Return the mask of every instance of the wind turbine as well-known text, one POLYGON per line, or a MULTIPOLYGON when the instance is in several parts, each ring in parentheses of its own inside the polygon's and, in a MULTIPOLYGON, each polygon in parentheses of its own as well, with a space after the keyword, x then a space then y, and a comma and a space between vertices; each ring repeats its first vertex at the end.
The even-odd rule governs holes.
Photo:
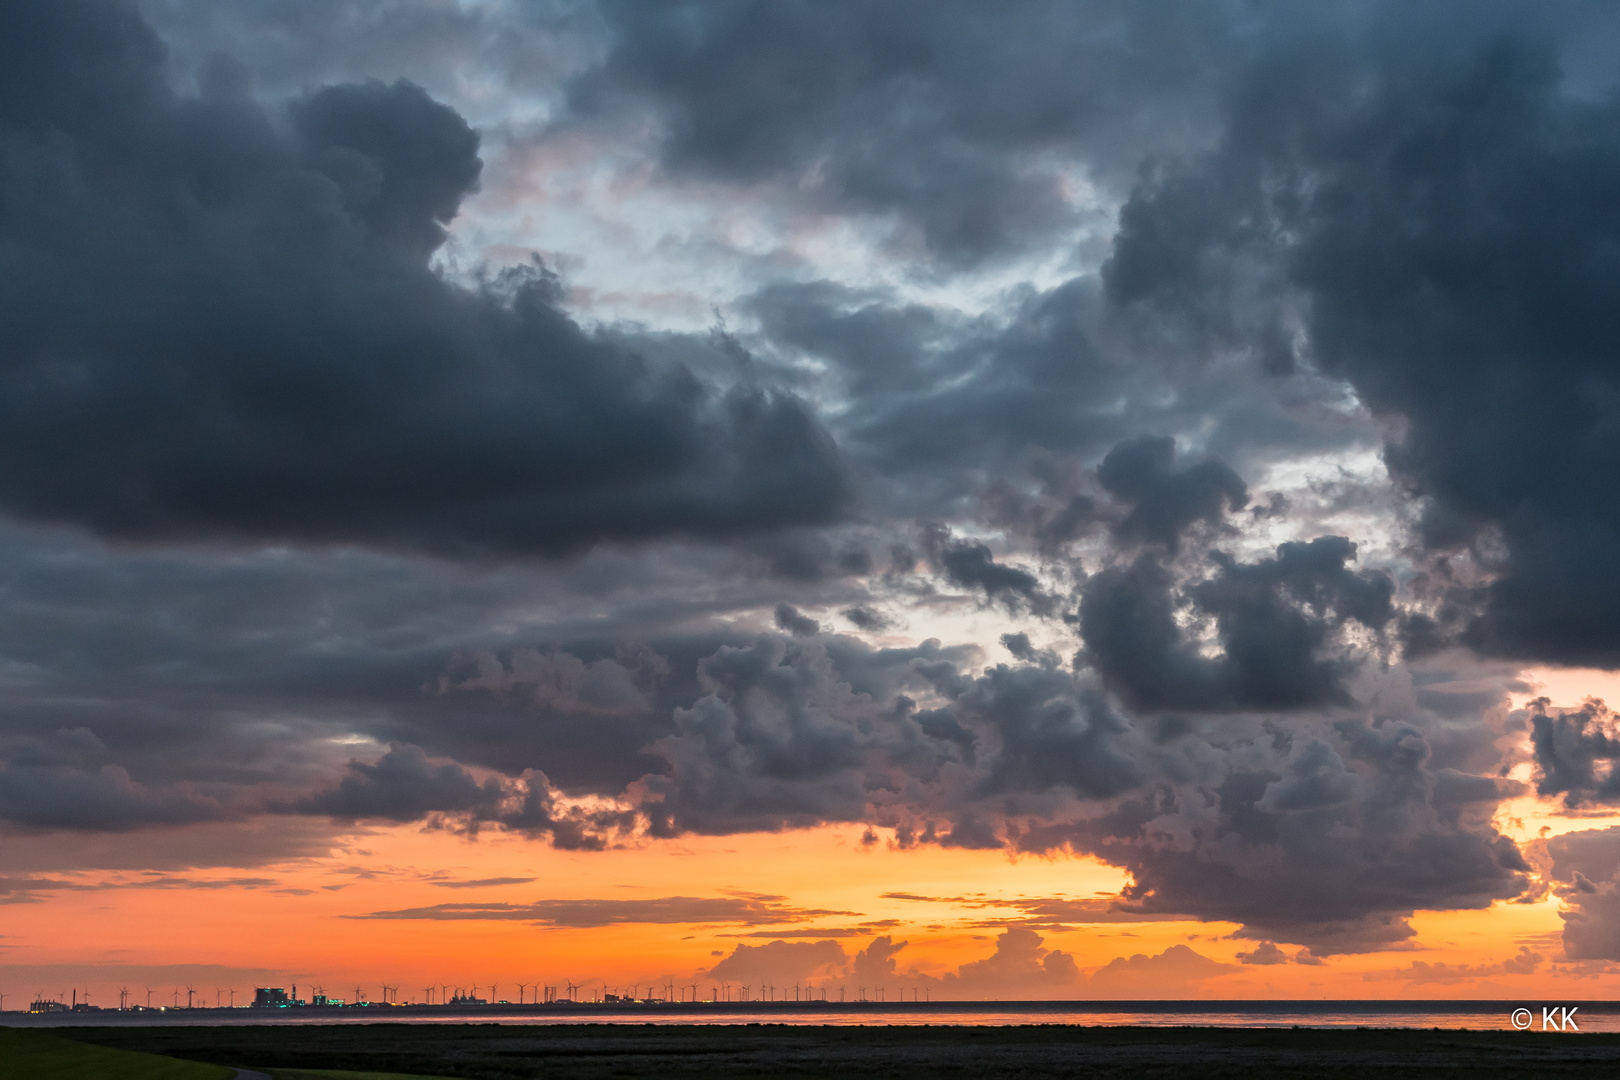
POLYGON ((147 987, 145 988, 146 994, 146 1007, 151 1009, 151 996, 153 992, 153 988, 147 987))

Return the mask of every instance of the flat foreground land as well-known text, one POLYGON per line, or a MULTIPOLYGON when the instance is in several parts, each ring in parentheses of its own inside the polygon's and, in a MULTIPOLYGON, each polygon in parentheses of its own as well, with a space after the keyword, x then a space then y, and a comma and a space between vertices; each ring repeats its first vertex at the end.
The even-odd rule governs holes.
POLYGON ((1245 1080, 1422 1077, 1432 1080, 1480 1076, 1573 1077, 1620 1075, 1620 1034, 1549 1035, 1506 1031, 1292 1030, 1038 1026, 818 1027, 762 1024, 733 1026, 414 1024, 379 1024, 131 1027, 58 1029, 54 1034, 88 1043, 267 1071, 332 1069, 448 1077, 568 1080, 711 1077, 872 1078, 1082 1077, 1087 1078, 1231 1077, 1245 1080))
POLYGON ((98 1080, 115 1077, 119 1080, 229 1080, 233 1070, 212 1065, 114 1049, 63 1038, 51 1032, 0 1028, 0 1080, 98 1080))

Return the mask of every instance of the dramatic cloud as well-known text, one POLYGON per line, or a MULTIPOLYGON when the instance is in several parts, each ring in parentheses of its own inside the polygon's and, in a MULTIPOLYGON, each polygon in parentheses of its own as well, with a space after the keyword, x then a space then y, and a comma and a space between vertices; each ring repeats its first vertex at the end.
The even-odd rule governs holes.
MULTIPOLYGON (((86 888, 266 887, 254 867, 320 852, 357 830, 500 831, 574 852, 668 851, 682 838, 850 825, 868 859, 939 847, 1101 859, 1130 880, 1121 895, 963 895, 964 925, 999 933, 993 954, 927 975, 913 926, 756 895, 562 901, 538 868, 412 869, 413 882, 529 895, 353 914, 354 919, 494 920, 551 927, 700 923, 751 937, 710 971, 735 983, 840 978, 986 996, 1183 994, 1230 969, 1186 947, 1116 959, 1089 978, 1041 933, 1170 917, 1218 922, 1244 940, 1243 969, 1412 945, 1415 913, 1557 897, 1565 943, 1483 963, 1386 964, 1378 976, 1424 986, 1620 960, 1620 845, 1602 828, 1517 845, 1517 797, 1548 813, 1596 816, 1620 804, 1620 730, 1601 701, 1507 703, 1532 680, 1517 664, 1620 666, 1617 340, 1620 336, 1620 97, 1612 67, 1620 17, 1580 4, 1145 4, 676 0, 672 3, 236 5, 29 0, 0 8, 0 811, 8 857, 0 898, 18 904, 86 888)), ((928 899, 897 878, 887 899, 928 899)))
POLYGON ((844 494, 836 450, 800 402, 747 378, 721 388, 681 365, 656 363, 582 330, 559 309, 556 280, 538 265, 501 271, 471 289, 449 284, 427 261, 479 176, 478 137, 457 113, 407 82, 326 87, 299 97, 278 115, 221 75, 194 98, 176 97, 165 81, 163 46, 129 7, 81 0, 9 5, 0 27, 7 78, 0 90, 0 238, 0 454, 7 462, 0 503, 28 517, 81 524, 115 537, 359 542, 458 554, 560 552, 604 539, 686 532, 719 536, 830 518, 844 494))
POLYGON ((1620 800, 1620 773, 1615 770, 1615 761, 1620 758, 1620 736, 1615 715, 1601 701, 1589 700, 1582 708, 1560 711, 1552 710, 1546 697, 1530 703, 1534 711, 1530 717, 1532 743, 1539 772, 1536 789, 1543 796, 1562 795, 1565 806, 1575 808, 1587 803, 1612 803, 1620 800))
POLYGON ((1347 619, 1378 632, 1391 620, 1394 583, 1383 571, 1351 571, 1345 564, 1356 557, 1356 545, 1333 536, 1279 546, 1275 557, 1247 565, 1217 551, 1211 554, 1218 573, 1176 595, 1177 578, 1158 556, 1143 553, 1127 566, 1110 567, 1085 583, 1080 604, 1080 631, 1094 662, 1113 688, 1139 707, 1231 712, 1242 708, 1293 709, 1349 703, 1342 679, 1357 665, 1348 648, 1335 642, 1347 619), (1189 642, 1177 609, 1185 604, 1197 616, 1212 619, 1221 653, 1213 658, 1189 642))
MULTIPOLYGON (((1614 406, 1612 344, 1620 327, 1620 270, 1612 256, 1619 226, 1611 195, 1620 178, 1620 114, 1610 86, 1595 94, 1572 87, 1557 46, 1582 26, 1573 8, 1562 25, 1535 17, 1531 8, 1507 5, 1488 13, 1442 6, 1369 23, 1354 34, 1304 40, 1247 75, 1217 148, 1150 169, 1126 206, 1105 280, 1113 303, 1183 321, 1198 341, 1229 349, 1276 341, 1277 367, 1292 368, 1297 356, 1349 380, 1364 403, 1400 422, 1384 460, 1425 502, 1420 535, 1435 554, 1467 552, 1491 577, 1445 620, 1458 638, 1488 653, 1569 663, 1620 663, 1620 594, 1608 572, 1620 526, 1620 502, 1612 496, 1614 406)), ((1440 572, 1435 589, 1470 584, 1440 572)))

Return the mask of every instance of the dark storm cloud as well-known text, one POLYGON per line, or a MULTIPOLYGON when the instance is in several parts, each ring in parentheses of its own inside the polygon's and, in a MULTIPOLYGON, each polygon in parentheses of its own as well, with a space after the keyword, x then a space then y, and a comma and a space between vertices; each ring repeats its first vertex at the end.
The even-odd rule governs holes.
POLYGON ((490 776, 480 782, 459 763, 430 760, 420 747, 395 745, 375 763, 351 761, 342 780, 334 787, 298 801, 271 807, 274 812, 325 815, 340 821, 379 820, 397 822, 433 820, 460 825, 472 831, 485 824, 495 824, 536 837, 547 837, 554 846, 566 849, 599 850, 606 846, 609 835, 634 825, 632 814, 611 809, 585 810, 560 804, 548 779, 536 770, 525 770, 520 777, 490 776))
POLYGON ((1071 827, 1033 828, 1018 843, 1035 851, 1065 843, 1128 869, 1134 882, 1123 893, 1125 910, 1240 922, 1244 936, 1307 945, 1315 955, 1382 950, 1414 936, 1407 918, 1416 909, 1482 908, 1526 893, 1531 868, 1512 841, 1497 832, 1490 819, 1506 789, 1478 802, 1460 804, 1444 798, 1446 759, 1435 751, 1442 743, 1416 722, 1383 722, 1377 727, 1346 721, 1324 726, 1314 738, 1265 724, 1248 739, 1184 742, 1165 772, 1179 779, 1148 798, 1132 795, 1109 813, 1071 827))
POLYGON ((251 0, 225 5, 197 4, 181 0, 141 0, 139 8, 171 48, 174 65, 183 78, 205 80, 217 74, 225 56, 271 96, 291 95, 315 83, 412 77, 443 97, 490 79, 521 92, 544 92, 586 62, 598 34, 588 6, 540 1, 506 8, 448 5, 431 0, 345 0, 251 0))
POLYGON ((432 763, 418 746, 395 746, 374 764, 351 763, 348 774, 337 786, 298 805, 298 811, 332 816, 342 819, 383 819, 397 821, 414 821, 436 812, 495 812, 507 793, 499 780, 491 778, 481 783, 456 763, 432 763))
POLYGON ((654 800, 643 806, 657 834, 687 831, 719 833, 863 820, 869 803, 908 777, 915 783, 932 779, 962 757, 961 748, 948 738, 939 738, 910 713, 915 703, 900 691, 932 691, 938 681, 957 679, 953 653, 932 642, 910 650, 871 650, 845 641, 833 649, 821 642, 762 636, 748 647, 724 647, 699 664, 699 681, 705 693, 688 707, 675 709, 675 734, 653 744, 667 763, 667 772, 644 778, 654 800))
POLYGON ((1144 553, 1128 566, 1111 567, 1093 576, 1082 589, 1079 626, 1088 656, 1115 691, 1140 708, 1222 712, 1245 708, 1298 709, 1349 703, 1343 681, 1358 663, 1347 648, 1335 644, 1337 631, 1349 620, 1379 631, 1393 618, 1394 581, 1381 570, 1352 571, 1346 564, 1355 558, 1355 545, 1341 536, 1281 544, 1273 558, 1245 564, 1216 551, 1211 557, 1218 569, 1213 576, 1183 588, 1169 564, 1153 553, 1144 553), (1212 620, 1222 653, 1212 658, 1195 648, 1176 618, 1179 607, 1212 620))
POLYGON ((135 782, 124 768, 109 761, 108 749, 90 730, 61 729, 46 737, 24 737, 0 742, 0 821, 31 829, 131 830, 154 825, 177 825, 235 816, 233 807, 225 806, 185 784, 151 787, 135 782))
MULTIPOLYGON (((17 831, 59 830, 81 864, 134 857, 89 842, 93 831, 174 825, 162 861, 214 865, 235 821, 289 832, 243 849, 310 852, 356 822, 506 829, 574 850, 657 837, 865 823, 873 842, 1096 854, 1133 876, 1123 901, 1023 899, 984 920, 1018 923, 958 986, 1077 985, 1073 958, 1044 948, 1035 928, 1176 916, 1232 921, 1259 944, 1249 963, 1386 947, 1410 938, 1409 914, 1526 896, 1528 865, 1490 819, 1504 796, 1497 688, 1462 690, 1394 663, 1462 641, 1488 652, 1604 662, 1620 601, 1603 570, 1620 526, 1611 487, 1615 105, 1557 80, 1557 12, 1502 44, 1382 5, 756 4, 606 5, 600 61, 518 55, 541 41, 493 30, 511 12, 300 4, 214 15, 164 6, 202 91, 171 93, 163 50, 127 7, 21 4, 0 15, 0 508, 99 532, 116 546, 0 523, 0 819, 17 831), (428 82, 505 35, 496 84, 523 92, 586 66, 547 132, 586 159, 628 131, 652 132, 663 156, 634 183, 744 196, 905 253, 908 287, 1012 256, 1068 267, 1004 292, 980 314, 833 281, 750 281, 739 338, 580 326, 559 280, 536 264, 457 286, 435 271, 448 228, 482 181, 478 132, 400 73, 428 82), (1404 594, 1382 566, 1398 496, 1348 477, 1270 493, 1269 467, 1373 445, 1393 430, 1386 461, 1421 505, 1431 559, 1404 594), (968 645, 882 649, 827 630, 833 612, 868 634, 980 604, 979 618, 1025 620, 1000 638, 1016 663, 987 666, 968 645), (228 63, 197 64, 211 37, 236 39, 269 81, 266 105, 228 63), (290 51, 253 44, 347 19, 365 41, 290 51), (1094 274, 1114 195, 1134 185, 1106 273, 1094 274), (310 90, 335 72, 386 79, 310 90)), ((815 916, 770 897, 438 905, 370 916, 596 926, 628 921, 776 924, 815 916)), ((1543 711, 1530 721, 1542 793, 1579 805, 1613 800, 1608 715, 1543 711)), ((1572 958, 1615 957, 1615 871, 1590 852, 1556 871, 1572 958)), ((1206 978, 1211 961, 1176 951, 1111 964, 1097 988, 1206 978)), ((10 895, 47 896, 59 870, 33 844, 10 895)), ((886 938, 859 953, 859 970, 892 975, 903 943, 886 938)), ((982 295, 994 280, 962 276, 943 295, 982 295)), ((797 252, 770 273, 829 274, 797 252)))
POLYGON ((1125 539, 1160 543, 1175 552, 1183 530, 1197 520, 1218 524, 1227 512, 1241 509, 1248 503, 1248 487, 1227 464, 1212 456, 1187 465, 1178 464, 1175 440, 1169 437, 1142 436, 1121 441, 1104 457, 1098 468, 1098 481, 1110 494, 1130 506, 1129 513, 1115 525, 1116 534, 1125 539))
POLYGON ((843 610, 841 614, 858 630, 869 632, 877 632, 892 628, 895 621, 879 610, 866 605, 858 605, 843 610))
POLYGON ((1061 784, 1087 798, 1105 798, 1134 788, 1146 777, 1142 765, 1131 755, 1130 724, 1117 714, 1101 692, 1077 684, 1070 673, 1039 666, 1008 667, 998 664, 955 700, 957 715, 978 721, 995 734, 1001 745, 980 782, 987 793, 1034 792, 1061 784))
POLYGON ((878 821, 896 830, 897 843, 992 848, 1004 846, 996 821, 1021 796, 1045 803, 1114 796, 1140 785, 1147 775, 1136 755, 1142 741, 1098 689, 1055 667, 999 665, 972 678, 957 667, 963 656, 927 642, 922 648, 875 650, 850 639, 828 635, 812 640, 762 637, 748 648, 723 647, 699 665, 706 696, 675 712, 676 733, 653 744, 667 768, 642 780, 653 798, 641 807, 657 834, 730 832, 790 827, 829 821, 878 821))
POLYGON ((1620 584, 1608 570, 1620 545, 1620 500, 1615 494, 1617 403, 1614 343, 1620 339, 1620 265, 1613 256, 1620 229, 1613 193, 1620 184, 1620 112, 1612 82, 1572 86, 1559 60, 1590 28, 1595 8, 1441 7, 1389 10, 1353 34, 1309 41, 1254 67, 1232 99, 1230 120, 1218 149, 1149 168, 1125 209, 1105 280, 1114 305, 1185 323, 1199 340, 1235 347, 1271 334, 1354 386, 1364 403, 1401 423, 1384 456, 1392 471, 1426 502, 1420 536, 1434 553, 1469 550, 1490 576, 1477 600, 1463 591, 1447 632, 1487 654, 1607 666, 1620 663, 1620 584), (1234 310, 1254 326, 1231 326, 1234 310))
POLYGON ((1158 537, 1247 501, 1240 470, 1293 454, 1333 451, 1376 442, 1378 432, 1365 418, 1345 409, 1323 409, 1322 402, 1344 393, 1338 383, 1304 371, 1284 380, 1262 377, 1247 360, 1198 365, 1122 348, 1095 275, 1087 273, 1042 291, 1019 290, 991 316, 970 318, 948 307, 899 302, 888 295, 823 282, 769 285, 741 305, 759 320, 759 351, 783 365, 813 359, 848 405, 829 421, 845 454, 868 467, 867 498, 890 513, 951 521, 971 512, 1030 539, 1047 555, 1094 531, 1112 515, 1130 516, 1129 531, 1158 537), (1152 457, 1168 436, 1144 437, 1142 431, 1197 432, 1200 450, 1167 462, 1152 457), (1115 479, 1133 494, 1114 508, 1093 470, 1117 446, 1115 479), (1133 517, 1128 507, 1140 498, 1144 504, 1133 517))
POLYGON ((801 637, 811 637, 820 632, 821 626, 816 620, 803 615, 793 606, 783 603, 775 607, 774 616, 777 627, 785 632, 801 637))
POLYGON ((1578 709, 1554 710, 1545 697, 1529 703, 1532 747, 1538 772, 1536 790, 1542 796, 1562 795, 1565 806, 1571 809, 1594 803, 1601 805, 1620 801, 1620 772, 1614 765, 1620 758, 1620 736, 1615 715, 1600 701, 1590 700, 1578 709))
POLYGON ((278 116, 226 86, 179 99, 164 84, 163 47, 128 7, 85 2, 6 6, 0 124, 4 254, 0 259, 0 455, 6 462, 0 500, 14 512, 132 538, 221 537, 359 542, 453 553, 566 551, 605 537, 642 537, 675 531, 720 535, 829 518, 844 495, 835 449, 797 400, 745 380, 725 390, 585 333, 557 308, 555 279, 535 268, 510 270, 471 290, 446 283, 426 260, 478 178, 477 137, 457 114, 409 83, 333 86, 306 94, 278 116))
POLYGON ((1245 37, 1220 5, 1191 7, 1109 2, 1082 6, 1042 0, 999 5, 994 13, 971 3, 820 4, 743 2, 602 5, 612 39, 605 63, 576 80, 570 94, 577 113, 597 117, 637 103, 651 108, 663 126, 665 164, 674 171, 752 184, 775 182, 838 211, 895 216, 907 227, 901 240, 948 264, 965 265, 1016 249, 1080 217, 1065 186, 1065 163, 1107 176, 1120 160, 1209 112, 1203 85, 1247 52, 1245 37))
POLYGON ((1053 601, 1042 592, 1038 578, 1028 570, 996 561, 989 547, 982 543, 953 537, 948 529, 941 526, 933 526, 923 531, 924 548, 950 583, 974 591, 981 591, 988 600, 999 602, 1010 611, 1027 610, 1045 614, 1051 610, 1053 601))

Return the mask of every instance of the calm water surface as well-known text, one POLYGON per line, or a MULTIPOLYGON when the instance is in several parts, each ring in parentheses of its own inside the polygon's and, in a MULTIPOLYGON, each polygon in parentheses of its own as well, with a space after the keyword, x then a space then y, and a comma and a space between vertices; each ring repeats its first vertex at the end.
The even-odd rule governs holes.
POLYGON ((33 1026, 404 1023, 492 1023, 516 1025, 603 1023, 629 1024, 954 1025, 1058 1024, 1088 1026, 1181 1026, 1248 1027, 1508 1029, 1525 1026, 1512 1020, 1515 1010, 1529 1010, 1529 1030, 1541 1031, 1545 1007, 1556 1017, 1567 1006, 1580 1032, 1620 1032, 1620 1002, 1563 1001, 1204 1001, 1096 1002, 780 1003, 604 1006, 582 1005, 456 1007, 422 1006, 264 1010, 244 1008, 31 1015, 14 1012, 0 1013, 0 1025, 33 1026))

